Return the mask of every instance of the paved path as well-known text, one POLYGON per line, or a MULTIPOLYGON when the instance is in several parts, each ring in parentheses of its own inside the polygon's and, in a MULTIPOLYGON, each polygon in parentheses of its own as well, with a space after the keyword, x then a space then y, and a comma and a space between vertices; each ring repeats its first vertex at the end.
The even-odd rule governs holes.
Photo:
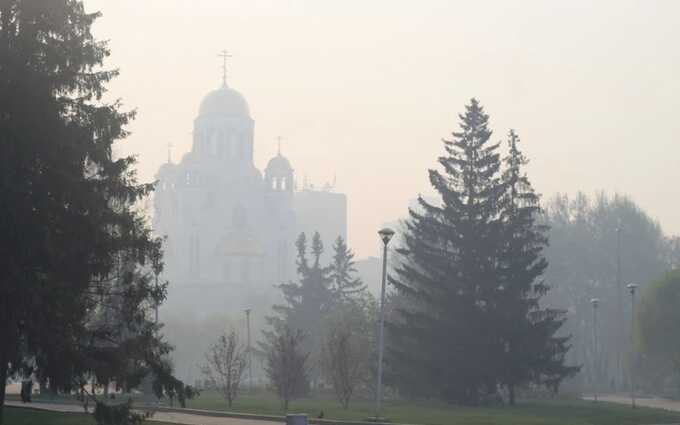
MULTIPOLYGON (((636 406, 656 408, 680 412, 680 401, 661 398, 636 398, 636 406)), ((600 395, 597 399, 602 401, 629 405, 631 404, 631 400, 630 396, 622 395, 600 395)), ((592 397, 584 397, 584 399, 592 400, 592 397)))
MULTIPOLYGON (((193 414, 169 412, 156 412, 148 421, 156 421, 179 424, 192 425, 272 425, 280 422, 237 418, 207 416, 193 414)), ((15 407, 25 407, 35 409, 69 413, 72 412, 83 413, 83 406, 75 404, 56 404, 35 402, 26 404, 16 401, 6 401, 4 405, 15 407)))

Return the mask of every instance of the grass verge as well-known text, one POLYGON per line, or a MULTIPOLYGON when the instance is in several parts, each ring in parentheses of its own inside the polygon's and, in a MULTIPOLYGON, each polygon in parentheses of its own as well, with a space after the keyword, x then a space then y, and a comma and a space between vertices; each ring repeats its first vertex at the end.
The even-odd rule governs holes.
MULTIPOLYGON (((634 410, 627 406, 611 403, 597 403, 579 400, 525 401, 514 407, 505 406, 493 407, 460 407, 438 402, 385 402, 383 416, 394 422, 409 424, 438 425, 629 425, 652 424, 680 424, 680 413, 650 408, 639 408, 634 410)), ((234 403, 233 409, 228 409, 224 400, 216 392, 204 392, 197 398, 188 402, 188 408, 212 410, 230 410, 235 412, 280 415, 285 414, 276 398, 270 394, 244 395, 234 403)), ((358 401, 351 404, 348 410, 342 409, 335 400, 327 398, 310 398, 293 401, 288 411, 296 413, 306 413, 313 418, 323 412, 324 419, 354 421, 361 421, 374 414, 373 403, 366 401, 358 401)))

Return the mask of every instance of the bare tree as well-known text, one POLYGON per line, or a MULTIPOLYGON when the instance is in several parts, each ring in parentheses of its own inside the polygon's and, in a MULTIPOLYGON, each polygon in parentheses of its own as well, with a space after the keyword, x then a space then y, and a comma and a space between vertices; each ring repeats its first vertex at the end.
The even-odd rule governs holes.
POLYGON ((240 342, 236 331, 232 329, 228 335, 223 333, 219 338, 217 342, 211 346, 206 354, 206 363, 201 369, 204 374, 213 382, 217 390, 221 392, 229 407, 231 407, 238 394, 243 373, 247 365, 246 354, 246 349, 240 342))
POLYGON ((288 410, 289 401, 305 393, 308 387, 308 377, 307 362, 309 355, 302 350, 304 335, 301 330, 292 331, 288 326, 284 326, 271 336, 267 358, 267 364, 265 370, 272 386, 281 400, 284 410, 288 410))
POLYGON ((337 397, 343 408, 347 409, 351 398, 357 389, 364 381, 368 373, 367 366, 370 349, 370 341, 366 333, 356 318, 361 315, 359 310, 354 318, 342 314, 339 319, 331 320, 323 343, 321 364, 325 377, 332 385, 337 397))

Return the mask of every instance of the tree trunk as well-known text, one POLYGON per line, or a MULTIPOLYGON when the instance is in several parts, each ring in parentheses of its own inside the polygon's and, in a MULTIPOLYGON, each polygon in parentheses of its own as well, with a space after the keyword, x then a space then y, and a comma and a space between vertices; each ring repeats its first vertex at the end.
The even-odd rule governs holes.
POLYGON ((5 402, 6 388, 8 368, 8 363, 4 352, 0 352, 0 425, 4 424, 3 423, 4 403, 5 402))
POLYGON ((509 395, 509 404, 512 406, 516 405, 515 404, 515 388, 514 384, 510 384, 508 385, 509 395))

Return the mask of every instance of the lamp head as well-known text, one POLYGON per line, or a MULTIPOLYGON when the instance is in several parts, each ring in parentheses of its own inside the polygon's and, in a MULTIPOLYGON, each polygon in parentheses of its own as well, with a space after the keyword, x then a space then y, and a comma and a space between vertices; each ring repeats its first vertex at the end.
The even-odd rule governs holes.
POLYGON ((631 284, 626 285, 626 288, 628 288, 631 294, 634 294, 639 285, 638 285, 634 283, 629 283, 631 284))
POLYGON ((594 308, 597 308, 600 302, 600 299, 596 298, 592 298, 590 301, 594 308))
POLYGON ((394 235, 395 233, 392 229, 388 228, 384 228, 380 230, 379 229, 378 233, 381 239, 386 246, 390 241, 394 235))

